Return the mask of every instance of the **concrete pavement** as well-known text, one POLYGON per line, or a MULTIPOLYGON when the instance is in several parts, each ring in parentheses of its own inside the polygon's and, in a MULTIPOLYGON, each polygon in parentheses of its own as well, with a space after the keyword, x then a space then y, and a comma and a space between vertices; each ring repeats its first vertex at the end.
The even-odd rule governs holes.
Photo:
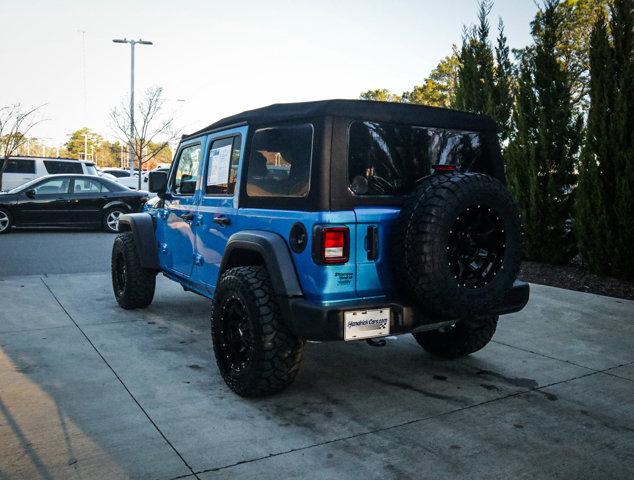
POLYGON ((18 275, 43 274, 52 274, 109 271, 110 267, 110 254, 115 235, 101 231, 81 229, 66 229, 38 228, 24 229, 14 229, 8 234, 0 235, 0 278, 18 275))
POLYGON ((213 362, 209 341, 208 302, 160 276, 154 303, 147 310, 130 312, 119 309, 112 297, 109 274, 87 274, 9 277, 0 280, 0 478, 149 478, 154 479, 417 478, 618 478, 634 478, 634 302, 534 285, 531 302, 525 310, 501 320, 494 341, 486 349, 460 361, 440 361, 425 354, 409 335, 390 342, 386 348, 372 348, 363 343, 308 344, 299 378, 289 390, 268 399, 246 400, 233 395, 222 381, 213 362))

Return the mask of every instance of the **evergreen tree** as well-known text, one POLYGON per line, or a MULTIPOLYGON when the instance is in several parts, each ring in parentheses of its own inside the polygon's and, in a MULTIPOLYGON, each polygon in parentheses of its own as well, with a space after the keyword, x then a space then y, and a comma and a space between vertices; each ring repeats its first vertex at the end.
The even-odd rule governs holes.
POLYGON ((477 25, 465 30, 462 47, 459 53, 460 66, 458 72, 454 106, 459 109, 471 112, 490 115, 497 121, 500 131, 500 139, 504 147, 509 138, 511 130, 511 121, 513 101, 512 88, 512 64, 509 58, 509 50, 502 20, 499 21, 497 44, 494 50, 489 39, 490 29, 488 19, 493 3, 489 0, 482 0, 479 4, 477 25))
POLYGON ((598 273, 634 278, 634 259, 630 252, 634 239, 634 222, 632 213, 634 206, 634 99, 634 7, 631 0, 615 0, 611 9, 610 34, 604 17, 597 21, 592 32, 590 48, 590 104, 586 142, 579 168, 579 184, 576 207, 576 227, 580 250, 584 260, 590 269, 598 273))
POLYGON ((465 30, 462 46, 459 57, 461 66, 458 74, 458 78, 455 102, 455 107, 462 110, 484 114, 495 115, 494 88, 494 58, 489 39, 490 28, 488 18, 493 3, 489 0, 483 0, 479 3, 478 18, 478 25, 465 30))
POLYGON ((499 19, 497 45, 495 49, 496 61, 496 67, 494 71, 494 84, 493 88, 495 109, 493 117, 497 120, 500 131, 500 139, 503 144, 510 138, 512 127, 513 93, 512 89, 513 79, 513 66, 509 56, 509 49, 504 31, 504 25, 502 19, 499 19))
POLYGON ((614 97, 613 93, 615 88, 612 53, 605 18, 600 18, 596 23, 591 35, 590 46, 590 97, 591 105, 589 109, 585 143, 579 167, 579 182, 577 192, 575 227, 580 251, 585 262, 589 269, 597 273, 606 274, 611 271, 613 244, 609 216, 611 192, 605 188, 615 178, 607 178, 608 171, 602 172, 613 157, 613 132, 611 125, 614 108, 614 97))
POLYGON ((524 50, 520 56, 516 109, 514 115, 516 129, 506 154, 509 183, 518 201, 523 218, 525 237, 526 256, 530 259, 552 263, 565 263, 574 256, 576 249, 572 228, 573 195, 575 184, 574 168, 581 142, 583 121, 581 115, 576 114, 572 99, 572 83, 565 63, 561 61, 558 49, 562 33, 562 17, 557 8, 558 0, 545 0, 531 25, 534 45, 524 50))

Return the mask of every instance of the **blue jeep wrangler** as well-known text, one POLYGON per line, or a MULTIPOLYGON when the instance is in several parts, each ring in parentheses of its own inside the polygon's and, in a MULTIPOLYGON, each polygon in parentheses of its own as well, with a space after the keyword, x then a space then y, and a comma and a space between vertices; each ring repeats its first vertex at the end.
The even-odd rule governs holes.
POLYGON ((112 283, 117 302, 125 309, 146 308, 153 299, 157 272, 211 300, 211 335, 218 368, 228 386, 241 396, 261 396, 285 389, 297 376, 305 341, 362 340, 381 346, 386 336, 410 332, 426 352, 453 359, 482 349, 494 335, 499 315, 520 311, 528 301, 529 285, 516 281, 520 258, 520 226, 517 208, 506 187, 495 123, 488 117, 416 105, 346 100, 272 105, 225 118, 194 134, 183 137, 170 172, 151 172, 148 186, 159 198, 146 212, 122 216, 112 255, 112 283))

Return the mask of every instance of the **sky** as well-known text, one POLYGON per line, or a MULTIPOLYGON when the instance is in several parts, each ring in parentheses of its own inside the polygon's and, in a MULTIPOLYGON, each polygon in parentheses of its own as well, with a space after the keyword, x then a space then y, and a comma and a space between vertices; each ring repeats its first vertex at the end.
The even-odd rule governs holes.
MULTIPOLYGON (((25 106, 43 105, 41 117, 47 120, 33 129, 33 135, 52 147, 67 141, 69 132, 86 126, 108 138, 116 138, 108 113, 128 98, 130 86, 130 45, 111 43, 114 38, 153 40, 154 46, 136 46, 136 99, 152 85, 164 88, 165 111, 175 113, 177 125, 187 134, 226 116, 273 103, 338 98, 357 98, 362 91, 383 87, 399 93, 421 83, 441 58, 451 53, 452 44, 460 44, 463 27, 476 21, 477 0, 359 1, 338 0, 250 1, 138 0, 119 1, 95 0, 30 1, 0 0, 0 106, 19 102, 25 106)), ((493 38, 497 35, 497 19, 502 16, 510 46, 518 49, 530 43, 529 24, 537 9, 533 0, 497 0, 490 17, 493 38)))

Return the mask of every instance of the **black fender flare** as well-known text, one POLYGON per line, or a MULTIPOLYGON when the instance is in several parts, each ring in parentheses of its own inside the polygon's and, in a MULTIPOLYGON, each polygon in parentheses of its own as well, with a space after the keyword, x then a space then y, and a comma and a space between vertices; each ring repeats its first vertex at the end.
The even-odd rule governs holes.
POLYGON ((273 232, 254 230, 244 230, 231 235, 226 245, 219 273, 219 278, 227 269, 232 267, 232 259, 236 259, 231 255, 241 251, 251 251, 260 255, 269 274, 276 295, 283 297, 301 297, 303 294, 294 264, 287 244, 283 237, 273 232))
POLYGON ((131 231, 134 236, 137 251, 142 267, 158 271, 160 270, 158 255, 157 240, 156 242, 154 219, 149 213, 133 213, 121 215, 119 219, 119 232, 131 231))

